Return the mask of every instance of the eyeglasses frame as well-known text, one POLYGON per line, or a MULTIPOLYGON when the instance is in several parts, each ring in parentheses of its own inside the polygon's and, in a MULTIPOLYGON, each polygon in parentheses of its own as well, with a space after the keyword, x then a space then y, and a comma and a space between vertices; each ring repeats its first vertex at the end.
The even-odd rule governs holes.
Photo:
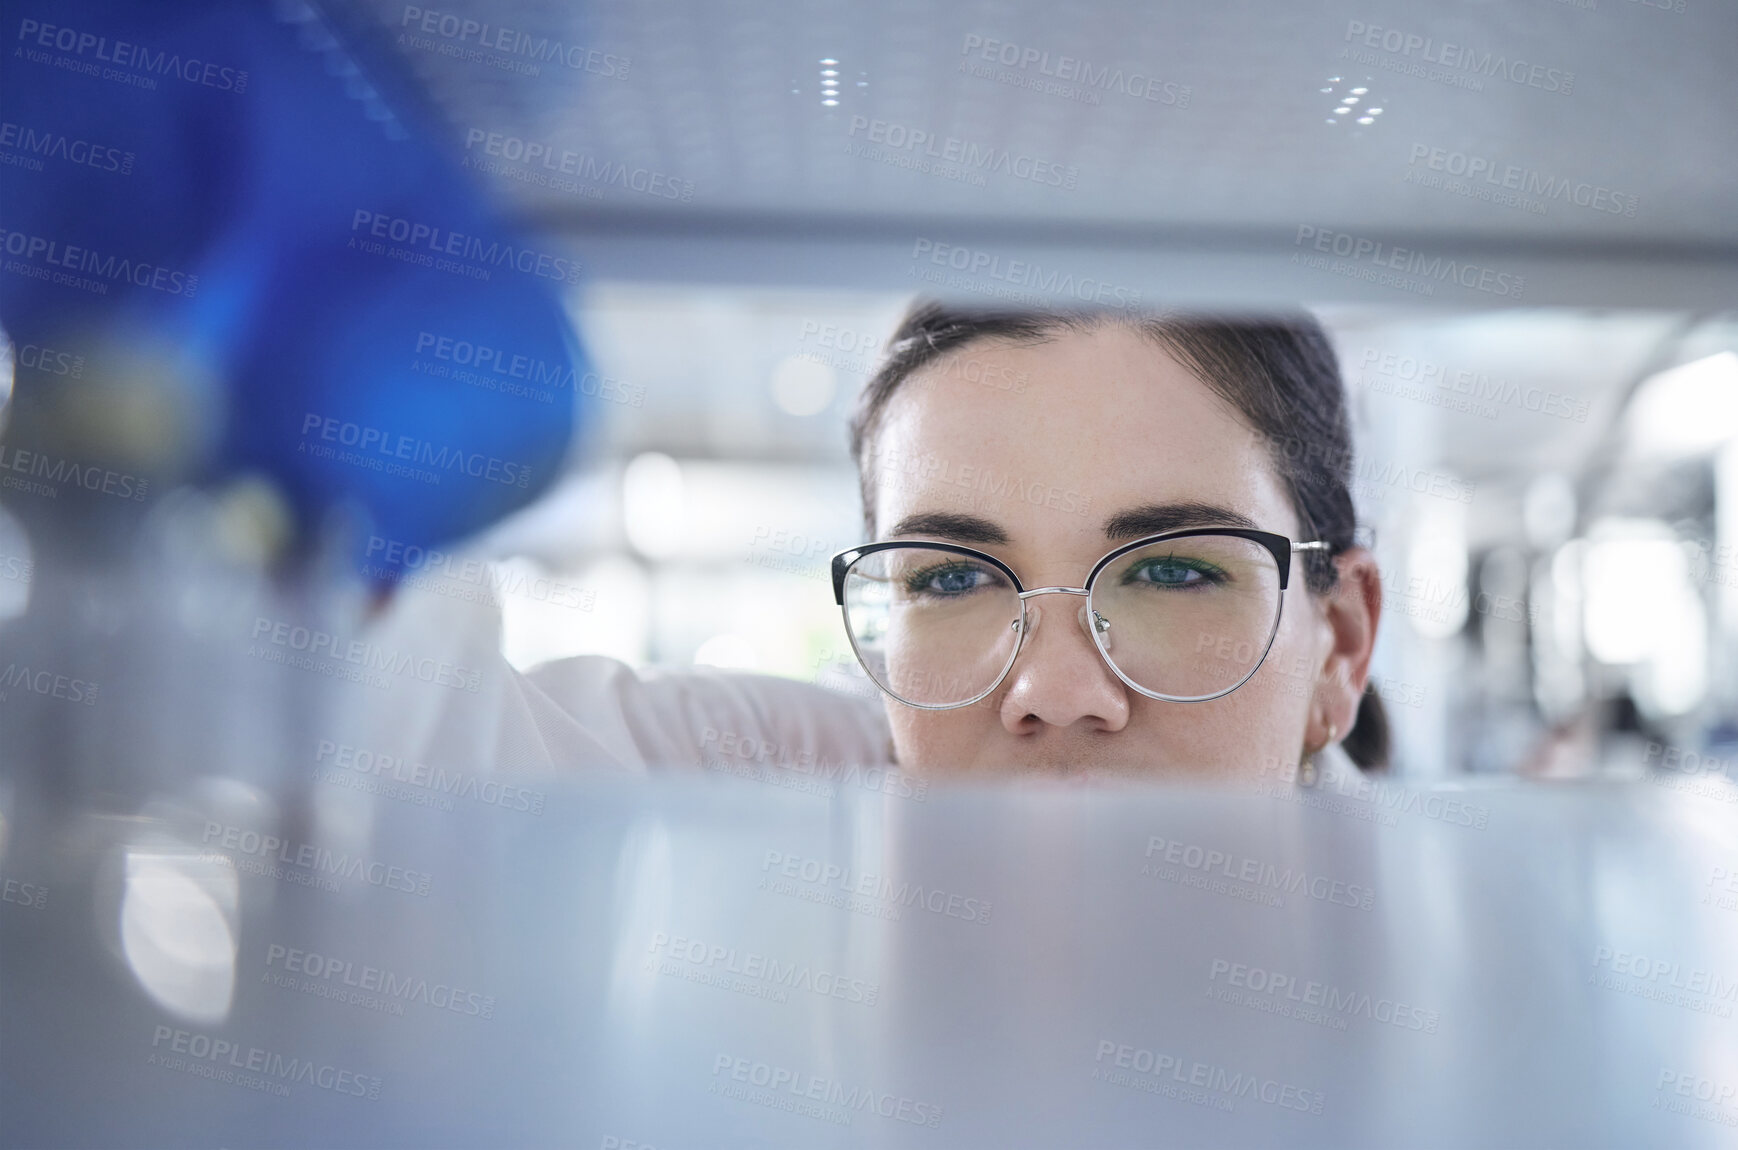
POLYGON ((1294 544, 1287 536, 1253 529, 1229 528, 1197 528, 1163 532, 1135 539, 1110 551, 1093 566, 1081 588, 1054 586, 1026 589, 1010 566, 991 554, 960 545, 919 540, 885 541, 861 545, 833 555, 831 565, 836 604, 841 610, 847 637, 860 664, 868 674, 869 665, 857 643, 844 600, 845 581, 852 566, 865 556, 887 550, 916 547, 984 560, 1005 574, 1016 590, 1022 612, 1013 625, 1018 637, 1009 659, 990 686, 973 698, 957 703, 936 705, 908 702, 868 675, 881 691, 903 705, 923 710, 942 711, 968 707, 991 695, 1004 681, 1018 658, 1029 630, 1025 606, 1028 598, 1051 593, 1085 596, 1090 606, 1093 584, 1100 572, 1118 557, 1165 540, 1205 536, 1241 537, 1261 545, 1274 557, 1279 575, 1279 602, 1262 654, 1242 679, 1221 691, 1201 696, 1170 696, 1149 690, 1132 681, 1116 664, 1104 647, 1096 616, 1089 630, 1099 655, 1122 683, 1145 697, 1168 702, 1205 702, 1225 696, 1245 684, 1264 664, 1282 620, 1292 556, 1301 552, 1332 552, 1332 543, 1322 540, 1294 544))

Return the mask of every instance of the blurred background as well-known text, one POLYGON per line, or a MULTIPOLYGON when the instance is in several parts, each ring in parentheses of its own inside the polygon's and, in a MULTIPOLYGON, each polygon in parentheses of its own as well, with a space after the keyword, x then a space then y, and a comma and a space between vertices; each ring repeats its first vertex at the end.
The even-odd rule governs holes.
MULTIPOLYGON (((827 557, 864 540, 845 420, 911 299, 1241 311, 1308 307, 1332 332, 1354 409, 1359 454, 1354 491, 1384 572, 1384 612, 1374 682, 1394 721, 1398 775, 1641 773, 1652 741, 1697 751, 1720 773, 1738 758, 1738 212, 1733 210, 1738 77, 1709 45, 1738 43, 1738 12, 1718 5, 1602 0, 1571 4, 1096 6, 1078 12, 1011 3, 843 5, 449 3, 438 9, 378 1, 276 8, 278 22, 328 36, 355 56, 383 102, 418 119, 448 163, 542 248, 571 254, 584 276, 558 290, 589 357, 569 383, 584 412, 562 471, 538 501, 438 556, 408 549, 398 578, 404 592, 499 602, 504 655, 520 668, 577 653, 606 653, 631 663, 738 666, 860 690, 830 596, 827 557)), ((28 532, 8 515, 0 542, 15 575, 0 582, 0 613, 21 614, 30 593, 28 532)), ((6 373, 65 374, 40 346, 12 341, 6 373)), ((476 349, 459 339, 427 358, 460 381, 476 349)), ((13 138, 6 180, 28 181, 42 164, 13 138)))

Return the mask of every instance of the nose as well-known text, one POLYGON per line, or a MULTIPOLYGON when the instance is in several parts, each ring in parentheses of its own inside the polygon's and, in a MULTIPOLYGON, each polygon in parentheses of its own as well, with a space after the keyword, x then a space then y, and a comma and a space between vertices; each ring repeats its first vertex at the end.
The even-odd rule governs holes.
POLYGON ((1130 705, 1127 689, 1113 674, 1089 636, 1085 601, 1051 595, 1026 601, 1026 636, 1000 703, 1000 720, 1011 734, 1033 734, 1048 726, 1066 728, 1082 722, 1090 729, 1111 732, 1122 730, 1129 720, 1130 705), (1047 615, 1054 616, 1049 627, 1039 625, 1047 615))

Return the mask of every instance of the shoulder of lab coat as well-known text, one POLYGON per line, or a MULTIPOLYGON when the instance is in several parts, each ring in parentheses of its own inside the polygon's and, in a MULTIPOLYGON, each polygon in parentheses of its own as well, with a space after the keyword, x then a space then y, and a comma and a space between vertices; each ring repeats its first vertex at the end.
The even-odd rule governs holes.
POLYGON ((459 601, 407 585, 364 633, 384 651, 408 653, 425 666, 447 668, 442 682, 425 682, 407 675, 388 676, 380 691, 364 686, 342 690, 340 712, 317 735, 337 748, 364 750, 404 765, 551 778, 587 771, 636 775, 669 768, 698 769, 729 764, 809 767, 825 762, 869 767, 891 762, 891 737, 880 700, 845 695, 802 681, 704 668, 641 672, 604 655, 564 658, 521 673, 502 656, 500 609, 490 602, 459 601))
POLYGON ((891 737, 881 702, 839 693, 812 684, 766 675, 702 668, 637 670, 611 658, 584 655, 545 664, 520 676, 520 698, 548 743, 557 767, 610 766, 636 773, 671 768, 730 767, 806 767, 827 763, 880 766, 891 762, 891 737), (594 762, 600 750, 609 761, 594 762))

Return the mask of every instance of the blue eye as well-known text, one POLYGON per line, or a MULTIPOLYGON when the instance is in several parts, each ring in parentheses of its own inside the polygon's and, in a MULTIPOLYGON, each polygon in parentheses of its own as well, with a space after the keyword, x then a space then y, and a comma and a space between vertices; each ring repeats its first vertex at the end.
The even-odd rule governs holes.
POLYGON ((904 581, 907 593, 918 596, 925 595, 944 597, 956 597, 968 594, 989 585, 992 581, 990 573, 979 566, 965 563, 948 563, 912 572, 904 581))
POLYGON ((1125 574, 1123 583, 1143 583, 1169 589, 1196 587, 1222 583, 1224 573, 1216 564, 1203 560, 1172 555, 1149 558, 1135 564, 1125 574))
POLYGON ((1155 562, 1143 565, 1138 571, 1138 577, 1153 583, 1169 586, 1185 585, 1201 580, 1201 573, 1191 568, 1172 563, 1155 562))

